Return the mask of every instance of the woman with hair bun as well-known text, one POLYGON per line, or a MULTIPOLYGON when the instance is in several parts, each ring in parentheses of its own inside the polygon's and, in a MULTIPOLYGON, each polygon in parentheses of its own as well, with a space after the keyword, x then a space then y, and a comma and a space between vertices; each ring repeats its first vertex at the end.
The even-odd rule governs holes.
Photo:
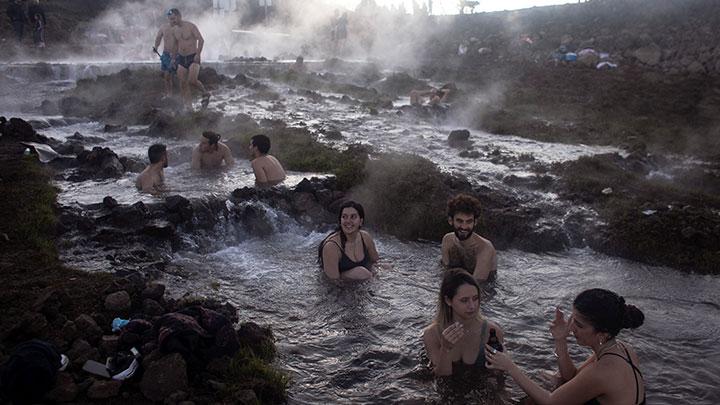
POLYGON ((615 339, 621 329, 638 327, 643 324, 644 314, 634 306, 625 304, 625 299, 613 292, 602 289, 591 289, 582 292, 574 299, 572 316, 566 321, 563 312, 557 309, 550 330, 554 340, 562 385, 552 392, 548 392, 530 379, 511 359, 507 354, 487 348, 488 367, 509 372, 511 376, 536 404, 552 404, 556 405, 569 404, 607 405, 616 404, 645 405, 645 389, 644 380, 638 366, 638 358, 634 350, 626 344, 615 339), (569 356, 566 339, 572 331, 579 345, 591 348, 594 353, 577 369, 569 356))

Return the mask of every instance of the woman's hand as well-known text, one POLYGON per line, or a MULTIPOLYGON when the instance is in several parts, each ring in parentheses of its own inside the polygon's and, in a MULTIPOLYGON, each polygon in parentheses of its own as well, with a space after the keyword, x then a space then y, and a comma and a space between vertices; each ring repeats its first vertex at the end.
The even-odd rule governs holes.
POLYGON ((512 360, 506 352, 500 352, 490 346, 486 344, 485 348, 486 364, 487 368, 495 370, 508 371, 514 364, 512 360))
POLYGON ((555 340, 565 340, 569 336, 570 332, 570 326, 572 321, 572 317, 566 321, 563 312, 557 306, 555 312, 555 317, 550 326, 550 331, 552 335, 555 340))
POLYGON ((454 346, 464 335, 464 329, 461 323, 455 322, 446 328, 442 333, 443 338, 441 343, 441 347, 447 351, 451 351, 454 346))

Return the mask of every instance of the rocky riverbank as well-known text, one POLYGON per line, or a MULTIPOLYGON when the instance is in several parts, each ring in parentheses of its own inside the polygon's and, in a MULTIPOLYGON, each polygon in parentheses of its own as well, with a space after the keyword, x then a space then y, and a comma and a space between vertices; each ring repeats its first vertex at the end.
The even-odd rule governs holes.
POLYGON ((66 268, 58 260, 55 245, 57 227, 63 228, 63 216, 56 217, 55 191, 49 183, 51 174, 32 154, 26 155, 24 142, 47 142, 21 119, 3 120, 0 129, 0 167, 3 174, 0 189, 4 196, 0 208, 0 250, 3 258, 0 262, 0 302, 3 308, 3 316, 0 322, 0 363, 4 362, 18 343, 35 338, 50 342, 71 359, 67 370, 58 374, 54 389, 45 396, 44 401, 83 403, 95 401, 145 403, 205 403, 219 401, 238 403, 277 403, 284 399, 287 379, 270 365, 275 355, 274 342, 271 330, 246 321, 234 327, 239 321, 237 308, 205 299, 176 300, 167 296, 163 285, 153 281, 150 274, 134 271, 92 274, 66 268), (142 367, 132 377, 124 380, 108 379, 82 371, 85 361, 94 360, 104 364, 107 357, 119 358, 132 347, 138 348, 142 367), (117 317, 131 319, 131 323, 117 331, 111 330, 111 321, 117 317), (184 325, 195 325, 188 329, 172 322, 178 317, 185 317, 184 325), (186 349, 179 354, 179 343, 186 349))

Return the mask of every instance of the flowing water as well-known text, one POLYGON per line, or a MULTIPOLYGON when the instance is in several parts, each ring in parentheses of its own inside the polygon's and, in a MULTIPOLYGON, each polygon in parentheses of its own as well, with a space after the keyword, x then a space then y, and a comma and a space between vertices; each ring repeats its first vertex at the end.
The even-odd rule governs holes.
MULTIPOLYGON (((315 265, 317 246, 325 234, 306 230, 282 212, 274 212, 276 233, 266 239, 247 238, 238 242, 220 230, 214 243, 177 252, 165 281, 176 295, 187 294, 217 296, 238 306, 241 319, 271 325, 278 340, 279 364, 292 378, 288 396, 291 403, 384 403, 404 401, 447 401, 423 366, 421 333, 434 314, 440 278, 439 245, 432 243, 403 242, 387 235, 374 233, 380 253, 393 267, 380 273, 378 278, 359 285, 339 287, 328 282, 315 265)), ((647 388, 648 404, 720 404, 720 356, 716 349, 720 323, 720 277, 687 274, 665 268, 652 267, 599 254, 587 249, 575 249, 559 254, 534 254, 513 250, 499 251, 499 279, 488 288, 482 312, 505 328, 507 345, 517 363, 540 381, 544 370, 555 370, 552 341, 547 328, 556 305, 569 311, 573 297, 584 288, 601 287, 616 291, 645 312, 645 325, 634 331, 622 331, 620 338, 637 349, 647 388)), ((245 111, 256 119, 271 118, 315 128, 330 126, 340 129, 346 137, 335 146, 361 141, 382 150, 410 152, 429 158, 448 171, 465 175, 473 182, 511 191, 529 205, 565 204, 553 195, 511 186, 502 181, 508 176, 529 176, 530 159, 491 160, 492 150, 509 157, 529 156, 542 163, 574 159, 583 155, 609 152, 612 148, 544 143, 520 138, 473 132, 471 138, 482 153, 478 159, 463 158, 445 142, 450 128, 413 118, 397 116, 392 109, 371 117, 361 109, 328 99, 315 104, 287 92, 289 86, 267 83, 284 96, 281 109, 266 102, 243 99, 246 90, 216 92, 211 107, 225 101, 227 115, 245 111)), ((110 73, 125 66, 109 65, 94 69, 72 64, 51 81, 28 83, 28 67, 0 66, 0 72, 29 88, 24 103, 13 103, 3 94, 0 113, 28 118, 42 99, 74 84, 76 72, 110 73)), ((176 161, 165 172, 171 189, 189 198, 212 194, 223 196, 238 187, 252 184, 252 173, 246 161, 218 177, 192 176, 188 162, 176 161)), ((82 122, 41 130, 43 134, 63 139, 76 132, 107 139, 98 145, 110 147, 119 155, 143 158, 148 144, 163 141, 171 149, 190 149, 194 143, 129 134, 140 128, 130 128, 127 134, 104 134, 100 123, 82 122)), ((59 182, 61 204, 96 203, 109 194, 123 204, 154 198, 137 194, 133 186, 134 174, 120 179, 77 183, 59 182)), ((506 380, 506 393, 491 401, 510 404, 523 396, 513 382, 506 380)), ((579 362, 589 355, 587 350, 571 345, 573 357, 579 362)), ((292 173, 288 182, 291 187, 309 173, 292 173)), ((218 65, 223 74, 240 68, 235 65, 218 65)), ((490 403, 486 398, 457 401, 490 403)), ((473 382, 480 389, 487 384, 480 379, 473 382)), ((585 209, 567 206, 567 210, 585 209)))

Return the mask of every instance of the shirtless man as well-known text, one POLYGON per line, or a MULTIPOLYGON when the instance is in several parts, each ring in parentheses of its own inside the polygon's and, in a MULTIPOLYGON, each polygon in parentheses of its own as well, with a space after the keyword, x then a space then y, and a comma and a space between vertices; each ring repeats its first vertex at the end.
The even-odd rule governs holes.
POLYGON ((225 168, 231 167, 234 163, 230 148, 219 141, 221 136, 214 132, 206 131, 203 132, 200 144, 193 150, 191 168, 196 170, 219 169, 223 166, 223 161, 225 168))
POLYGON ((154 144, 148 148, 148 156, 150 161, 150 165, 146 167, 144 171, 137 177, 136 186, 141 192, 155 194, 159 193, 162 189, 164 182, 164 168, 168 166, 168 162, 166 146, 162 144, 154 144))
POLYGON ((428 105, 433 106, 447 101, 450 93, 457 88, 453 83, 444 84, 440 89, 432 88, 429 90, 412 90, 410 93, 410 103, 414 106, 419 106, 423 104, 423 98, 428 98, 428 105))
POLYGON ((268 137, 264 135, 256 135, 251 138, 249 148, 252 158, 251 163, 256 179, 256 186, 261 187, 268 187, 276 185, 284 181, 287 176, 281 164, 274 156, 268 155, 270 148, 270 141, 268 137))
POLYGON ((204 44, 204 40, 196 25, 190 22, 183 21, 179 9, 173 8, 168 12, 174 38, 177 43, 177 53, 175 57, 175 62, 177 65, 177 72, 182 98, 185 106, 190 107, 191 103, 190 86, 194 86, 200 90, 202 94, 202 99, 201 104, 203 109, 208 107, 210 95, 198 78, 201 60, 201 54, 204 44))
MULTIPOLYGON (((173 27, 170 21, 162 25, 157 34, 153 48, 154 53, 158 53, 158 48, 161 42, 163 42, 163 51, 160 56, 161 64, 161 72, 162 70, 165 86, 165 93, 166 97, 172 96, 173 82, 173 76, 176 72, 177 68, 174 58, 177 52, 177 43, 173 31, 173 27)), ((169 19, 173 16, 172 12, 168 10, 167 15, 169 19)))
POLYGON ((460 194, 448 200, 448 222, 454 228, 454 232, 448 233, 443 237, 441 246, 442 256, 442 264, 447 268, 461 268, 469 272, 479 281, 486 281, 495 278, 497 267, 497 258, 495 249, 492 243, 474 232, 480 212, 480 202, 474 197, 464 194, 460 194))

